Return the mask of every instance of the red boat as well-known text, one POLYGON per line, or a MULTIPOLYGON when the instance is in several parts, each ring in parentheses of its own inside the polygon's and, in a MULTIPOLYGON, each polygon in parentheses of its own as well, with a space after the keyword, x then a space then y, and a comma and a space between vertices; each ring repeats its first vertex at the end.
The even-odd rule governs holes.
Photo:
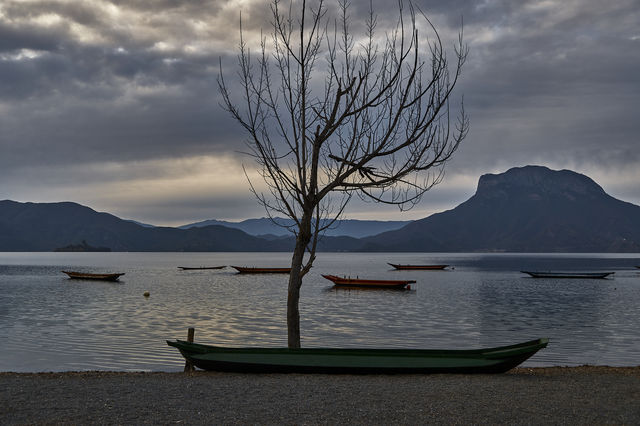
POLYGON ((252 274, 277 273, 289 274, 291 269, 290 267, 282 268, 275 268, 269 267, 265 268, 255 267, 250 267, 230 266, 235 269, 239 272, 237 273, 252 274))
POLYGON ((325 278, 333 282, 337 286, 365 287, 380 288, 392 288, 401 289, 412 283, 416 283, 416 280, 377 280, 340 277, 333 275, 321 275, 325 278))
POLYGON ((388 263, 388 264, 396 269, 401 270, 442 270, 448 267, 450 265, 411 265, 409 264, 405 265, 388 263))

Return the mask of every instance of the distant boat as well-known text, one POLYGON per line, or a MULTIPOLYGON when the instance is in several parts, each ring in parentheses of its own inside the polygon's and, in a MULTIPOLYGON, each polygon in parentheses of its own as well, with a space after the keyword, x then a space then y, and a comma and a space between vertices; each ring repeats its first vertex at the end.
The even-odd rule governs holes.
POLYGON ((61 271, 68 275, 70 279, 98 280, 113 281, 117 281, 120 276, 124 275, 124 273, 105 273, 103 274, 89 273, 70 271, 61 271))
POLYGON ((224 265, 222 266, 202 267, 190 267, 178 266, 179 269, 184 270, 205 270, 218 269, 222 269, 226 267, 226 265, 224 265))
POLYGON ((168 345, 177 348, 188 362, 203 370, 250 373, 340 373, 344 374, 435 373, 503 373, 522 363, 548 344, 547 337, 513 345, 492 348, 464 350, 389 349, 300 348, 296 349, 280 348, 248 347, 238 348, 213 346, 187 342, 182 340, 166 341, 168 345))
POLYGON ((416 280, 381 280, 367 279, 349 278, 332 275, 321 275, 326 279, 332 281, 337 286, 365 287, 380 288, 392 288, 401 289, 412 283, 416 283, 416 280))
POLYGON ((404 265, 400 264, 397 264, 387 263, 391 266, 396 269, 401 270, 442 270, 448 267, 450 265, 414 265, 408 264, 404 265))
POLYGON ((614 272, 546 272, 524 271, 520 272, 525 273, 535 278, 571 278, 594 279, 599 279, 604 278, 610 275, 614 274, 614 272))
POLYGON ((245 274, 255 274, 276 273, 289 274, 291 269, 290 267, 283 268, 273 267, 250 267, 230 266, 238 271, 238 273, 245 274))

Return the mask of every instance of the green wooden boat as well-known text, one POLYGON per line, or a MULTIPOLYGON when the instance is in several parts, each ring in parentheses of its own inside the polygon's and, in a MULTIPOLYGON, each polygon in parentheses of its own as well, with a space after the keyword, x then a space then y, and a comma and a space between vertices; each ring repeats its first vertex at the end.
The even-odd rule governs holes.
POLYGON ((459 350, 383 349, 354 349, 304 348, 300 349, 247 347, 241 348, 219 347, 188 342, 179 340, 166 342, 170 346, 176 347, 186 359, 199 368, 214 371, 264 373, 268 372, 285 373, 336 373, 359 374, 420 373, 503 373, 515 367, 549 344, 547 337, 513 345, 483 349, 459 350))

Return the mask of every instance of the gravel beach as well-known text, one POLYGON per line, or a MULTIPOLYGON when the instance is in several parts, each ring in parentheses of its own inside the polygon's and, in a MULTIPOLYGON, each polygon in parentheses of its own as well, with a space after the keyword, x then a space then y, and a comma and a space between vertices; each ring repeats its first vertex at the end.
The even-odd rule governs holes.
POLYGON ((70 372, 66 373, 0 373, 0 424, 235 424, 482 424, 640 424, 640 368, 587 367, 518 368, 502 375, 313 375, 291 374, 171 373, 70 372))

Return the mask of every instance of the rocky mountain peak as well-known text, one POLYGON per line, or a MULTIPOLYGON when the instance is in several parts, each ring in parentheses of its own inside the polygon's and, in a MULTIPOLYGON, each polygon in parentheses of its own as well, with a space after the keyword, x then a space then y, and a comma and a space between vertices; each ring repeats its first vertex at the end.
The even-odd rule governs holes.
POLYGON ((502 198, 516 195, 527 195, 533 198, 557 195, 572 198, 576 196, 598 196, 605 195, 605 190, 587 176, 568 170, 554 170, 541 166, 525 166, 511 169, 501 174, 486 174, 481 176, 479 180, 476 195, 483 198, 502 198))

